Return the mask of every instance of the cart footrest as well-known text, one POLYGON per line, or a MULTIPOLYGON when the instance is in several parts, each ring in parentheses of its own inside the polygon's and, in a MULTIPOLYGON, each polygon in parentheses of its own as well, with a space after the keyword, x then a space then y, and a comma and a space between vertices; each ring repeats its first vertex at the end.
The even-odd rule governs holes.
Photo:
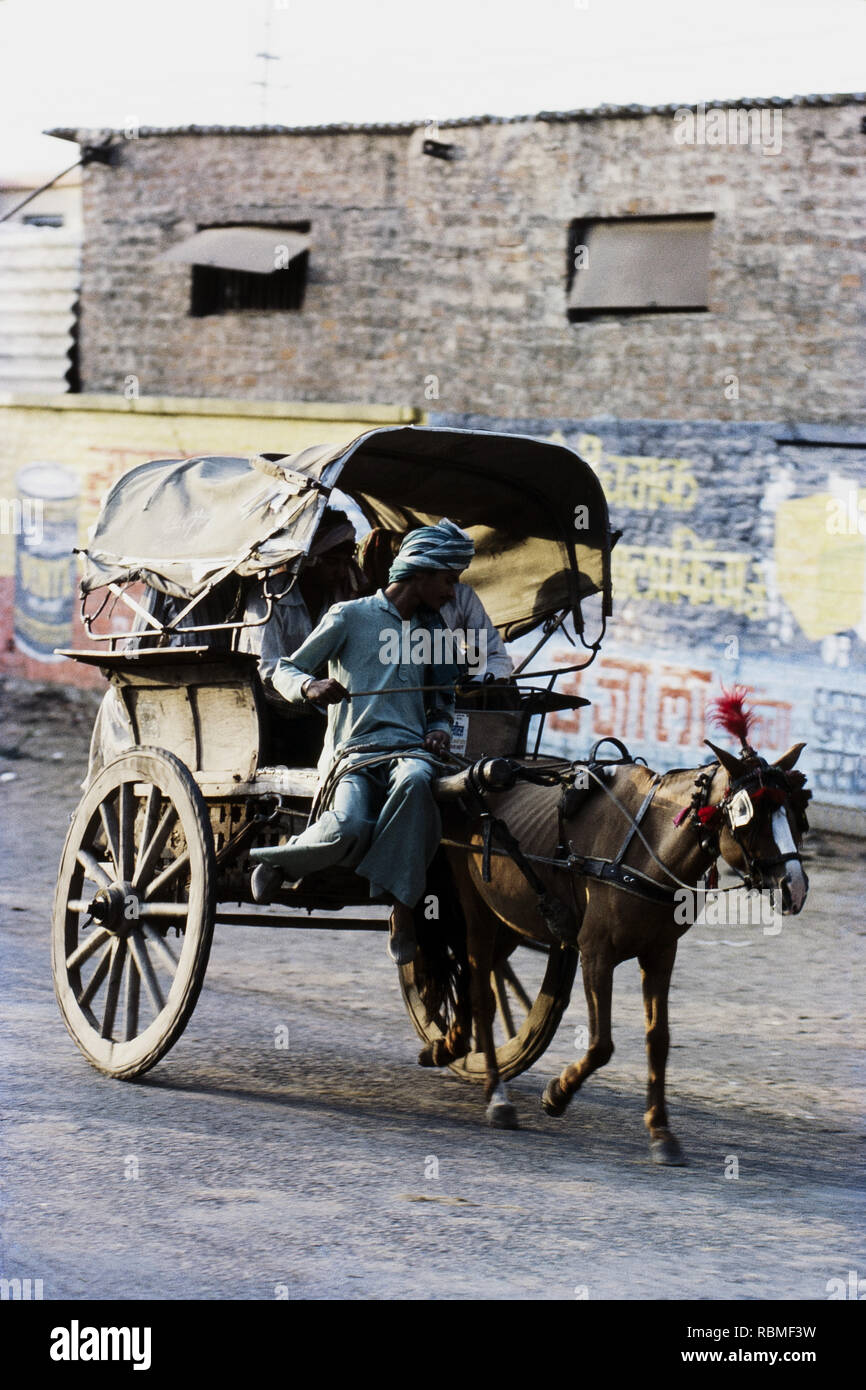
POLYGON ((329 913, 323 912, 308 914, 304 909, 275 911, 268 907, 257 909, 250 907, 227 905, 218 907, 215 919, 216 925, 247 926, 270 928, 288 928, 366 931, 387 931, 389 926, 389 915, 375 916, 345 915, 340 912, 329 913))

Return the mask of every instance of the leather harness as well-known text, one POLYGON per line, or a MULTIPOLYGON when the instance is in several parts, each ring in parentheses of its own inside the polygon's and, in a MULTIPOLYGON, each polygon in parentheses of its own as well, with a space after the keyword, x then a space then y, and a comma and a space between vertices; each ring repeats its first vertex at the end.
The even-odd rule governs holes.
MULTIPOLYGON (((586 763, 572 763, 568 772, 536 770, 520 766, 517 778, 542 785, 560 785, 563 790, 558 806, 558 845, 555 859, 524 852, 504 821, 492 815, 481 787, 470 771, 470 798, 481 821, 482 880, 491 882, 490 857, 495 853, 511 858, 537 896, 539 910, 552 934, 565 944, 576 945, 576 923, 580 915, 574 876, 594 878, 654 904, 671 906, 677 887, 661 884, 642 871, 622 863, 636 833, 650 849, 639 828, 649 810, 661 779, 657 772, 634 818, 607 790, 603 778, 611 768, 636 762, 618 739, 607 738, 596 742, 586 763), (629 820, 627 832, 613 859, 578 854, 565 839, 565 820, 577 777, 582 773, 596 781, 629 820), (569 871, 574 905, 574 919, 557 897, 551 896, 531 865, 535 863, 569 871), (616 745, 621 756, 614 759, 598 759, 598 747, 608 742, 616 745), (494 839, 502 848, 493 848, 494 839)), ((687 816, 698 833, 701 847, 713 860, 707 879, 714 874, 716 887, 715 861, 720 854, 717 826, 736 795, 742 791, 792 797, 801 830, 806 830, 805 804, 812 793, 793 789, 789 774, 756 757, 756 765, 743 777, 730 784, 712 817, 700 817, 701 810, 709 810, 709 794, 718 763, 708 765, 698 773, 690 806, 677 818, 677 825, 687 816)), ((747 846, 741 845, 750 872, 739 875, 746 887, 760 884, 762 871, 790 861, 802 862, 799 852, 783 854, 769 861, 752 857, 747 846)), ((693 885, 685 884, 657 858, 659 866, 677 886, 693 890, 693 885)), ((477 853, 480 847, 443 839, 444 845, 477 853)), ((740 843, 732 825, 730 834, 740 843)))

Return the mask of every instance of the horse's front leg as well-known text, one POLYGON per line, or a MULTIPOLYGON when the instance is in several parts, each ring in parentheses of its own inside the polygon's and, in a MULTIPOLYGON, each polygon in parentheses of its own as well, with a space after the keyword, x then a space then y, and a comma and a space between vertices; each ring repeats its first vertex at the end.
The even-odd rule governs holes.
POLYGON ((647 1110, 644 1119, 649 1132, 651 1156, 654 1162, 671 1166, 684 1166, 687 1162, 679 1143, 669 1128, 665 1097, 666 1066, 669 1047, 668 1000, 670 982, 678 943, 674 943, 656 951, 639 955, 646 1026, 646 1041, 648 1064, 647 1110))
POLYGON ((608 1062, 614 1051, 611 1024, 611 1007, 614 960, 604 944, 593 944, 581 949, 583 978, 587 1005, 590 1037, 588 1050, 580 1061, 565 1068, 558 1078, 554 1078, 545 1089, 542 1098, 542 1107, 550 1116, 559 1116, 563 1114, 572 1096, 593 1072, 608 1062))

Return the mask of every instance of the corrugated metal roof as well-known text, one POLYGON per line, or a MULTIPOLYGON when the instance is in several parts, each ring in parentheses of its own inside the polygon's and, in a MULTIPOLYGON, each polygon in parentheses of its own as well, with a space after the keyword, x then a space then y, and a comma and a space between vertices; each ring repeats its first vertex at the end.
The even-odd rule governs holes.
POLYGON ((80 238, 75 229, 49 229, 7 224, 0 232, 0 391, 35 391, 56 394, 69 390, 66 376, 70 366, 75 301, 78 293, 80 238))
MULTIPOLYGON (((413 122, 336 123, 301 126, 263 124, 257 125, 190 125, 161 127, 143 126, 138 128, 137 137, 231 135, 328 135, 350 133, 377 134, 408 134, 427 125, 425 119, 413 122)), ((655 115, 673 115, 678 111, 695 108, 696 103, 680 103, 657 105, 603 105, 566 111, 544 111, 529 115, 503 116, 487 115, 443 119, 435 122, 439 130, 470 127, 538 122, 559 123, 618 118, 637 118, 655 115)), ((699 103, 707 109, 739 107, 758 108, 827 107, 866 103, 866 93, 814 94, 786 97, 744 97, 699 103)), ((94 129, 60 127, 47 130, 44 134, 81 143, 100 136, 125 134, 122 129, 94 129)))

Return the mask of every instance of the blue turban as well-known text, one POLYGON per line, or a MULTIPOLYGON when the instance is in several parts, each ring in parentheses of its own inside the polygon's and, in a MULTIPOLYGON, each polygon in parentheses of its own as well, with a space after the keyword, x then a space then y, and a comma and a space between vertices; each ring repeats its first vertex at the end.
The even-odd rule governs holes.
POLYGON ((448 570, 459 573, 468 566, 474 554, 474 544, 470 536, 449 520, 444 518, 437 525, 420 527, 406 536, 395 559, 390 568, 388 577, 389 583, 399 582, 423 570, 448 570))

